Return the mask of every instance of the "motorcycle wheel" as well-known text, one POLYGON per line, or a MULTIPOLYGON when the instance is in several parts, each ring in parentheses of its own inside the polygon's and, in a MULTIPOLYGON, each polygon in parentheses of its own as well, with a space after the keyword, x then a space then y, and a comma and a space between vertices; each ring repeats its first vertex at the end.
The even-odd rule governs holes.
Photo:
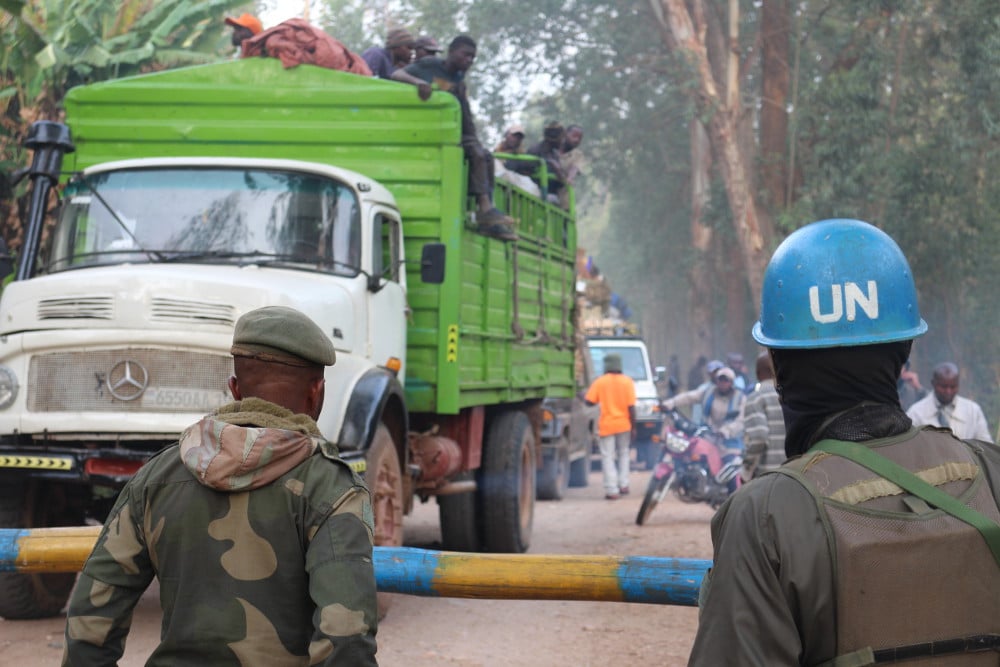
POLYGON ((658 478, 655 477, 651 478, 643 500, 636 518, 636 524, 641 526, 647 521, 653 510, 660 501, 667 493, 676 478, 676 471, 673 471, 669 476, 658 478))

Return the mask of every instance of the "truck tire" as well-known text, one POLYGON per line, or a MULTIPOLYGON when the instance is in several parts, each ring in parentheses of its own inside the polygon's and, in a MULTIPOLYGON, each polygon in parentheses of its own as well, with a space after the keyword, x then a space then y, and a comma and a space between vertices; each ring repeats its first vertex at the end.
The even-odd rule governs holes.
POLYGON ((553 451, 546 456, 541 469, 537 474, 537 498, 541 500, 560 500, 564 497, 569 481, 569 442, 564 435, 553 448, 553 451))
POLYGON ((569 478, 568 482, 570 487, 587 487, 589 484, 590 462, 590 453, 581 457, 571 462, 569 466, 569 478))
MULTIPOLYGON (((65 606, 76 580, 76 573, 43 573, 21 574, 0 572, 0 617, 10 620, 36 619, 57 616, 65 606)), ((50 522, 46 510, 47 495, 42 484, 33 482, 28 484, 0 483, 0 528, 23 528, 65 525, 65 521, 50 522)))
POLYGON ((365 478, 371 493, 375 525, 374 546, 403 546, 403 482, 398 455, 390 432, 384 424, 379 424, 377 428, 370 448, 366 456, 366 467, 365 478))
MULTIPOLYGON (((457 494, 437 496, 437 500, 439 507, 439 520, 442 537, 442 549, 450 551, 469 552, 479 552, 482 547, 479 535, 479 530, 481 523, 477 514, 477 491, 457 494)), ((473 479, 473 475, 469 472, 456 476, 455 481, 467 481, 473 479)))
POLYGON ((484 446, 483 461, 480 477, 480 504, 483 521, 483 543, 486 551, 496 553, 520 553, 528 550, 532 530, 534 504, 536 495, 535 452, 536 445, 530 420, 524 412, 513 410, 496 417, 490 425, 484 446))

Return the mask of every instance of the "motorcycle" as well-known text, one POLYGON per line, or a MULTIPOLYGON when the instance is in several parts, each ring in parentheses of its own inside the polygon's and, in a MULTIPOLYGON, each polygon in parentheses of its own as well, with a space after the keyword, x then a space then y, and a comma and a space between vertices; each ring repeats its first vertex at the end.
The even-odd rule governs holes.
POLYGON ((715 510, 730 496, 730 482, 735 479, 737 488, 741 481, 742 458, 738 456, 724 464, 719 446, 722 442, 721 435, 712 431, 708 426, 699 426, 674 409, 667 412, 661 457, 654 469, 636 519, 637 525, 643 525, 648 519, 656 505, 672 490, 681 501, 689 503, 706 502, 715 510))

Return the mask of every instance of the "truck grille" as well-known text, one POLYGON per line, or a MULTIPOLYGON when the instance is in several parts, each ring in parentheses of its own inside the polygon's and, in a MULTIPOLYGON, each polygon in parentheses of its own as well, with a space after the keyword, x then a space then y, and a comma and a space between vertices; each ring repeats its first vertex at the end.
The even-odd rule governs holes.
POLYGON ((37 316, 39 320, 58 319, 98 319, 109 320, 113 318, 113 298, 109 296, 77 296, 72 297, 43 299, 38 303, 37 316))
POLYGON ((207 412, 228 400, 227 380, 233 372, 232 357, 225 355, 150 349, 121 349, 36 355, 31 359, 27 387, 27 409, 34 412, 91 411, 148 412, 207 412), (111 389, 127 375, 129 379, 121 383, 117 391, 111 389))
POLYGON ((222 324, 232 328, 235 322, 233 305, 221 304, 165 298, 153 298, 151 305, 151 317, 152 321, 205 323, 212 324, 222 324))

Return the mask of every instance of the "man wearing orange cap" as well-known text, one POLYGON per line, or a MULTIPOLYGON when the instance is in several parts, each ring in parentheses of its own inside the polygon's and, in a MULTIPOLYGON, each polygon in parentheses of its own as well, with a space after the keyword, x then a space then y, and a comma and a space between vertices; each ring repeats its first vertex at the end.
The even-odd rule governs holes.
POLYGON ((231 42, 234 47, 240 48, 243 41, 252 37, 262 32, 263 28, 262 22, 256 17, 248 13, 245 13, 238 18, 228 17, 225 18, 225 23, 233 28, 231 42))

